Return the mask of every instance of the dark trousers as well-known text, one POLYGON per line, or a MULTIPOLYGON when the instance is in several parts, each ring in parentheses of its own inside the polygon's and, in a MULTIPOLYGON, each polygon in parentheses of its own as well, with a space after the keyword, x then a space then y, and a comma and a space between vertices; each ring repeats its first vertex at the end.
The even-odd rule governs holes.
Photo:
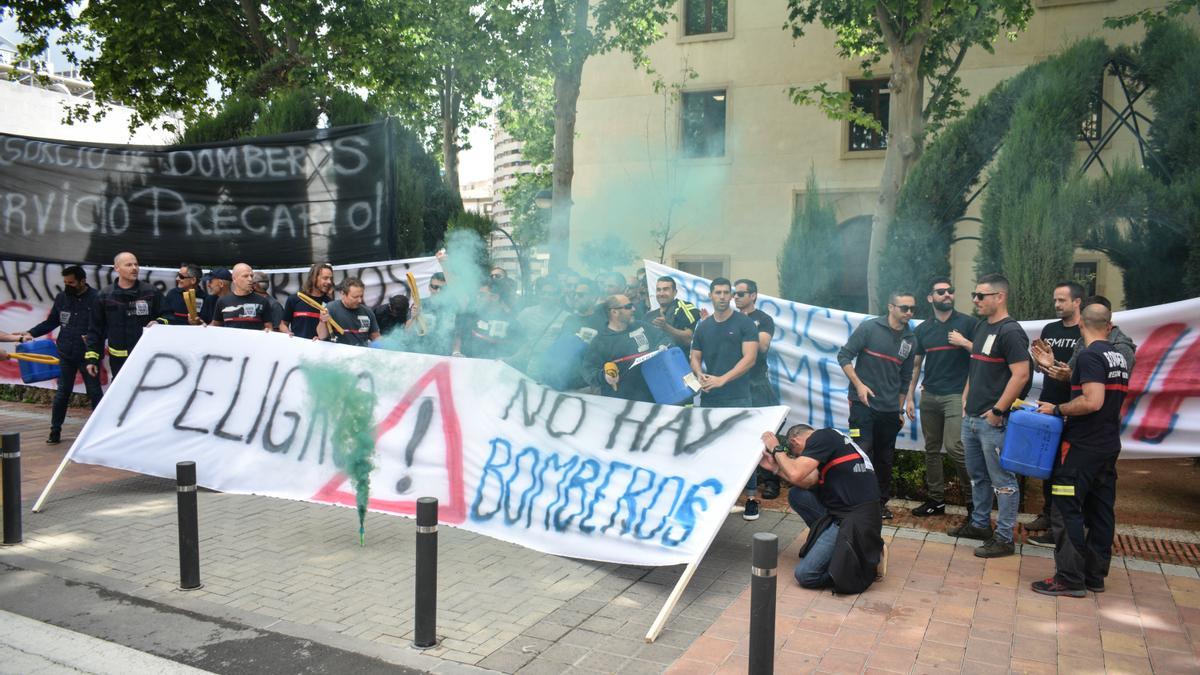
POLYGON ((891 495, 892 471, 896 439, 902 425, 901 413, 877 411, 857 401, 851 401, 849 418, 850 436, 868 456, 871 460, 878 480, 881 503, 886 503, 891 495))
POLYGON ((109 354, 109 368, 114 380, 126 361, 128 357, 116 357, 109 354))
POLYGON ((1117 452, 1102 453, 1074 448, 1065 443, 1051 478, 1053 494, 1051 523, 1055 546, 1056 577, 1063 585, 1073 589, 1083 589, 1085 584, 1100 586, 1109 572, 1115 529, 1116 466, 1117 452))
POLYGON ((102 396, 102 391, 99 378, 90 375, 82 363, 60 356, 60 374, 57 381, 57 390, 52 404, 51 425, 51 431, 60 432, 65 418, 70 396, 73 391, 77 373, 81 374, 90 400, 92 409, 96 408, 102 396))

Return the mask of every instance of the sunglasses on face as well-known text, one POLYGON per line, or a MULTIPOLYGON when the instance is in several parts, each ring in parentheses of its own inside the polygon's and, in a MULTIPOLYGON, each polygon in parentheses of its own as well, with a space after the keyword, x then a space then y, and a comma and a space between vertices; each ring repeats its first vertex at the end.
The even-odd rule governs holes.
POLYGON ((972 292, 971 295, 972 299, 976 301, 981 301, 985 298, 989 296, 998 295, 1000 292, 992 292, 986 293, 976 292, 972 292))
POLYGON ((175 279, 180 280, 193 279, 196 278, 189 275, 177 274, 175 279))
POLYGON ((623 309, 626 310, 630 310, 634 309, 634 303, 627 303, 627 304, 610 307, 610 309, 615 310, 623 309))
POLYGON ((494 273, 490 275, 492 279, 498 279, 502 278, 503 275, 494 273))
POLYGON ((434 292, 438 291, 444 287, 444 285, 435 285, 431 284, 430 287, 431 291, 435 291, 434 292))
POLYGON ((743 298, 751 294, 751 292, 747 291, 737 291, 733 293, 733 295, 739 298, 743 298))
POLYGON ((893 304, 892 306, 899 310, 902 313, 911 313, 915 311, 917 305, 897 304, 893 304))
POLYGON ((933 295, 953 295, 955 291, 954 287, 951 287, 935 289, 933 291, 933 295))

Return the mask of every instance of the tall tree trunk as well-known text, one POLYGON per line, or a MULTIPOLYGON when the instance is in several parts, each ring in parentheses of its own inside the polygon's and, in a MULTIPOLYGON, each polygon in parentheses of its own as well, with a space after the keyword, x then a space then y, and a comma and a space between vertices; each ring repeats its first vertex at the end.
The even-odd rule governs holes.
POLYGON ((458 128, 460 96, 457 90, 455 79, 455 68, 451 65, 446 65, 443 71, 441 99, 441 120, 442 154, 444 173, 444 180, 448 188, 456 194, 460 192, 459 183, 458 160, 458 128))
POLYGON ((548 234, 549 246, 549 266, 551 274, 563 271, 569 267, 570 225, 572 202, 572 185, 574 173, 574 141, 577 113, 577 103, 580 91, 583 59, 574 59, 569 65, 555 73, 554 88, 555 101, 554 106, 555 123, 552 186, 553 202, 548 234))
POLYGON ((923 80, 918 73, 925 39, 919 37, 906 45, 888 43, 889 51, 893 56, 892 73, 889 85, 890 90, 888 128, 888 142, 876 209, 873 215, 868 264, 868 312, 883 312, 887 290, 880 288, 880 271, 884 262, 883 253, 891 225, 895 215, 899 193, 909 172, 919 157, 922 149, 924 124, 923 107, 923 80))

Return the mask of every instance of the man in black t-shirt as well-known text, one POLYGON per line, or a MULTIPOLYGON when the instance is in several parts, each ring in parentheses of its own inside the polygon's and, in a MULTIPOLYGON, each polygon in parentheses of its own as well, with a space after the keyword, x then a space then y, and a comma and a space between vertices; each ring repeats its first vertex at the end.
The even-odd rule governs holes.
POLYGON ((307 274, 299 292, 288 297, 283 305, 280 328, 292 336, 310 340, 317 337, 317 327, 321 319, 321 310, 311 306, 300 298, 301 293, 322 306, 334 301, 333 282, 334 272, 332 266, 326 263, 314 263, 307 274))
POLYGON ((793 485, 788 494, 789 505, 802 517, 809 528, 808 537, 801 552, 802 559, 795 569, 795 579, 805 588, 823 588, 831 586, 839 593, 860 593, 885 572, 886 554, 880 534, 882 523, 878 507, 879 490, 870 459, 851 439, 832 429, 815 430, 801 423, 788 429, 785 446, 779 443, 774 433, 763 433, 764 450, 759 467, 782 475, 793 485))
MULTIPOLYGON (((960 487, 969 493, 970 479, 967 474, 961 437, 962 419, 962 395, 968 373, 972 344, 969 337, 979 321, 954 309, 954 289, 949 278, 942 276, 932 280, 927 300, 933 307, 933 317, 923 322, 915 329, 916 351, 913 367, 914 375, 924 371, 919 404, 921 425, 925 443, 927 500, 911 511, 914 516, 924 517, 945 513, 942 446, 956 467, 960 487)), ((917 377, 911 377, 905 411, 910 420, 914 419, 917 405, 917 377)))
MULTIPOLYGON (((752 320, 744 314, 734 311, 730 302, 732 298, 732 284, 727 278, 719 277, 710 282, 710 297, 714 310, 713 314, 699 323, 693 335, 690 363, 692 372, 701 386, 701 407, 748 407, 752 405, 748 374, 756 361, 758 352, 758 331, 752 320)), ((756 476, 752 475, 745 488, 746 500, 743 515, 744 520, 756 520, 759 515, 759 504, 754 498, 757 492, 756 476)))
POLYGON ((1081 336, 1087 346, 1080 354, 1071 381, 1072 399, 1064 404, 1040 403, 1039 412, 1064 416, 1065 423, 1060 453, 1051 477, 1053 493, 1051 518, 1055 549, 1056 574, 1052 577, 1032 584, 1033 590, 1042 594, 1084 597, 1087 589, 1102 593, 1110 564, 1112 544, 1115 533, 1116 462, 1121 448, 1120 435, 1121 409, 1128 389, 1129 365, 1124 355, 1105 340, 1111 328, 1111 311, 1097 303, 1085 308, 1082 315, 1081 336))
POLYGON ((317 334, 320 339, 355 346, 368 346, 370 342, 380 337, 380 329, 375 315, 363 302, 365 284, 358 277, 348 277, 342 281, 340 299, 330 303, 322 310, 320 322, 317 327, 317 334), (340 332, 329 323, 331 319, 341 328, 340 332))
MULTIPOLYGON (((757 282, 749 279, 740 279, 734 282, 734 302, 736 309, 752 320, 756 327, 758 340, 756 361, 748 375, 752 406, 757 407, 773 406, 780 404, 777 389, 769 381, 767 359, 775 329, 775 325, 772 317, 756 307, 758 292, 757 282)), ((781 490, 778 475, 759 469, 757 479, 761 486, 763 498, 768 500, 777 498, 781 490)))
POLYGON ((894 516, 885 502, 890 498, 893 460, 896 438, 903 424, 903 414, 913 370, 915 338, 908 326, 916 307, 913 293, 895 291, 890 294, 887 314, 865 320, 855 329, 837 355, 837 360, 850 382, 849 394, 850 404, 849 421, 850 433, 870 456, 875 466, 880 486, 882 519, 890 519, 894 516))
POLYGON ((176 274, 176 286, 165 293, 165 302, 169 312, 166 317, 170 325, 192 325, 183 293, 194 289, 197 314, 195 325, 202 323, 200 316, 203 312, 205 299, 207 295, 199 285, 203 273, 198 265, 184 263, 176 274))
MULTIPOLYGON (((1076 281, 1064 281, 1057 284, 1053 292, 1053 302, 1056 316, 1060 319, 1044 325, 1039 338, 1032 346, 1032 351, 1050 351, 1055 362, 1065 364, 1070 360, 1080 336, 1080 313, 1084 290, 1076 281)), ((1054 404, 1064 403, 1071 398, 1070 383, 1057 380, 1047 374, 1045 369, 1037 368, 1044 373, 1039 401, 1054 404)), ((1043 495, 1043 507, 1040 515, 1025 527, 1029 530, 1048 530, 1050 526, 1051 480, 1042 481, 1043 495)), ((1034 545, 1053 546, 1053 540, 1049 532, 1039 536, 1031 536, 1028 541, 1034 545)))
POLYGON ((1027 335, 1019 323, 1009 316, 1007 308, 1009 281, 998 273, 980 277, 972 294, 977 313, 983 318, 970 338, 973 344, 966 388, 963 395, 963 423, 962 438, 967 469, 972 481, 972 506, 968 522, 947 532, 952 536, 985 540, 974 552, 976 556, 986 558, 1014 555, 1013 534, 1020 497, 1016 475, 1000 466, 999 456, 1004 443, 1008 414, 1014 401, 1027 393, 1030 374, 1027 335), (994 532, 990 526, 990 515, 994 499, 998 506, 997 526, 994 532))
POLYGON ((248 264, 239 263, 232 269, 232 286, 233 292, 220 298, 216 304, 211 325, 270 332, 274 329, 270 321, 270 306, 266 299, 254 291, 253 278, 253 270, 248 264))

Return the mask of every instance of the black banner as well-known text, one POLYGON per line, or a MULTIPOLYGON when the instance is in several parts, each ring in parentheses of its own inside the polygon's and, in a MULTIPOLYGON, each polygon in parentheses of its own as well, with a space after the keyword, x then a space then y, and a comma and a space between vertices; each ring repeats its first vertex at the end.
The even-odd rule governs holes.
POLYGON ((208 266, 230 266, 241 261, 256 266, 301 266, 317 260, 343 264, 393 258, 394 184, 391 174, 390 135, 384 122, 379 123, 308 131, 216 144, 154 148, 131 146, 90 146, 0 134, 0 257, 109 264, 119 251, 133 251, 143 265, 176 266, 185 261, 208 266))

